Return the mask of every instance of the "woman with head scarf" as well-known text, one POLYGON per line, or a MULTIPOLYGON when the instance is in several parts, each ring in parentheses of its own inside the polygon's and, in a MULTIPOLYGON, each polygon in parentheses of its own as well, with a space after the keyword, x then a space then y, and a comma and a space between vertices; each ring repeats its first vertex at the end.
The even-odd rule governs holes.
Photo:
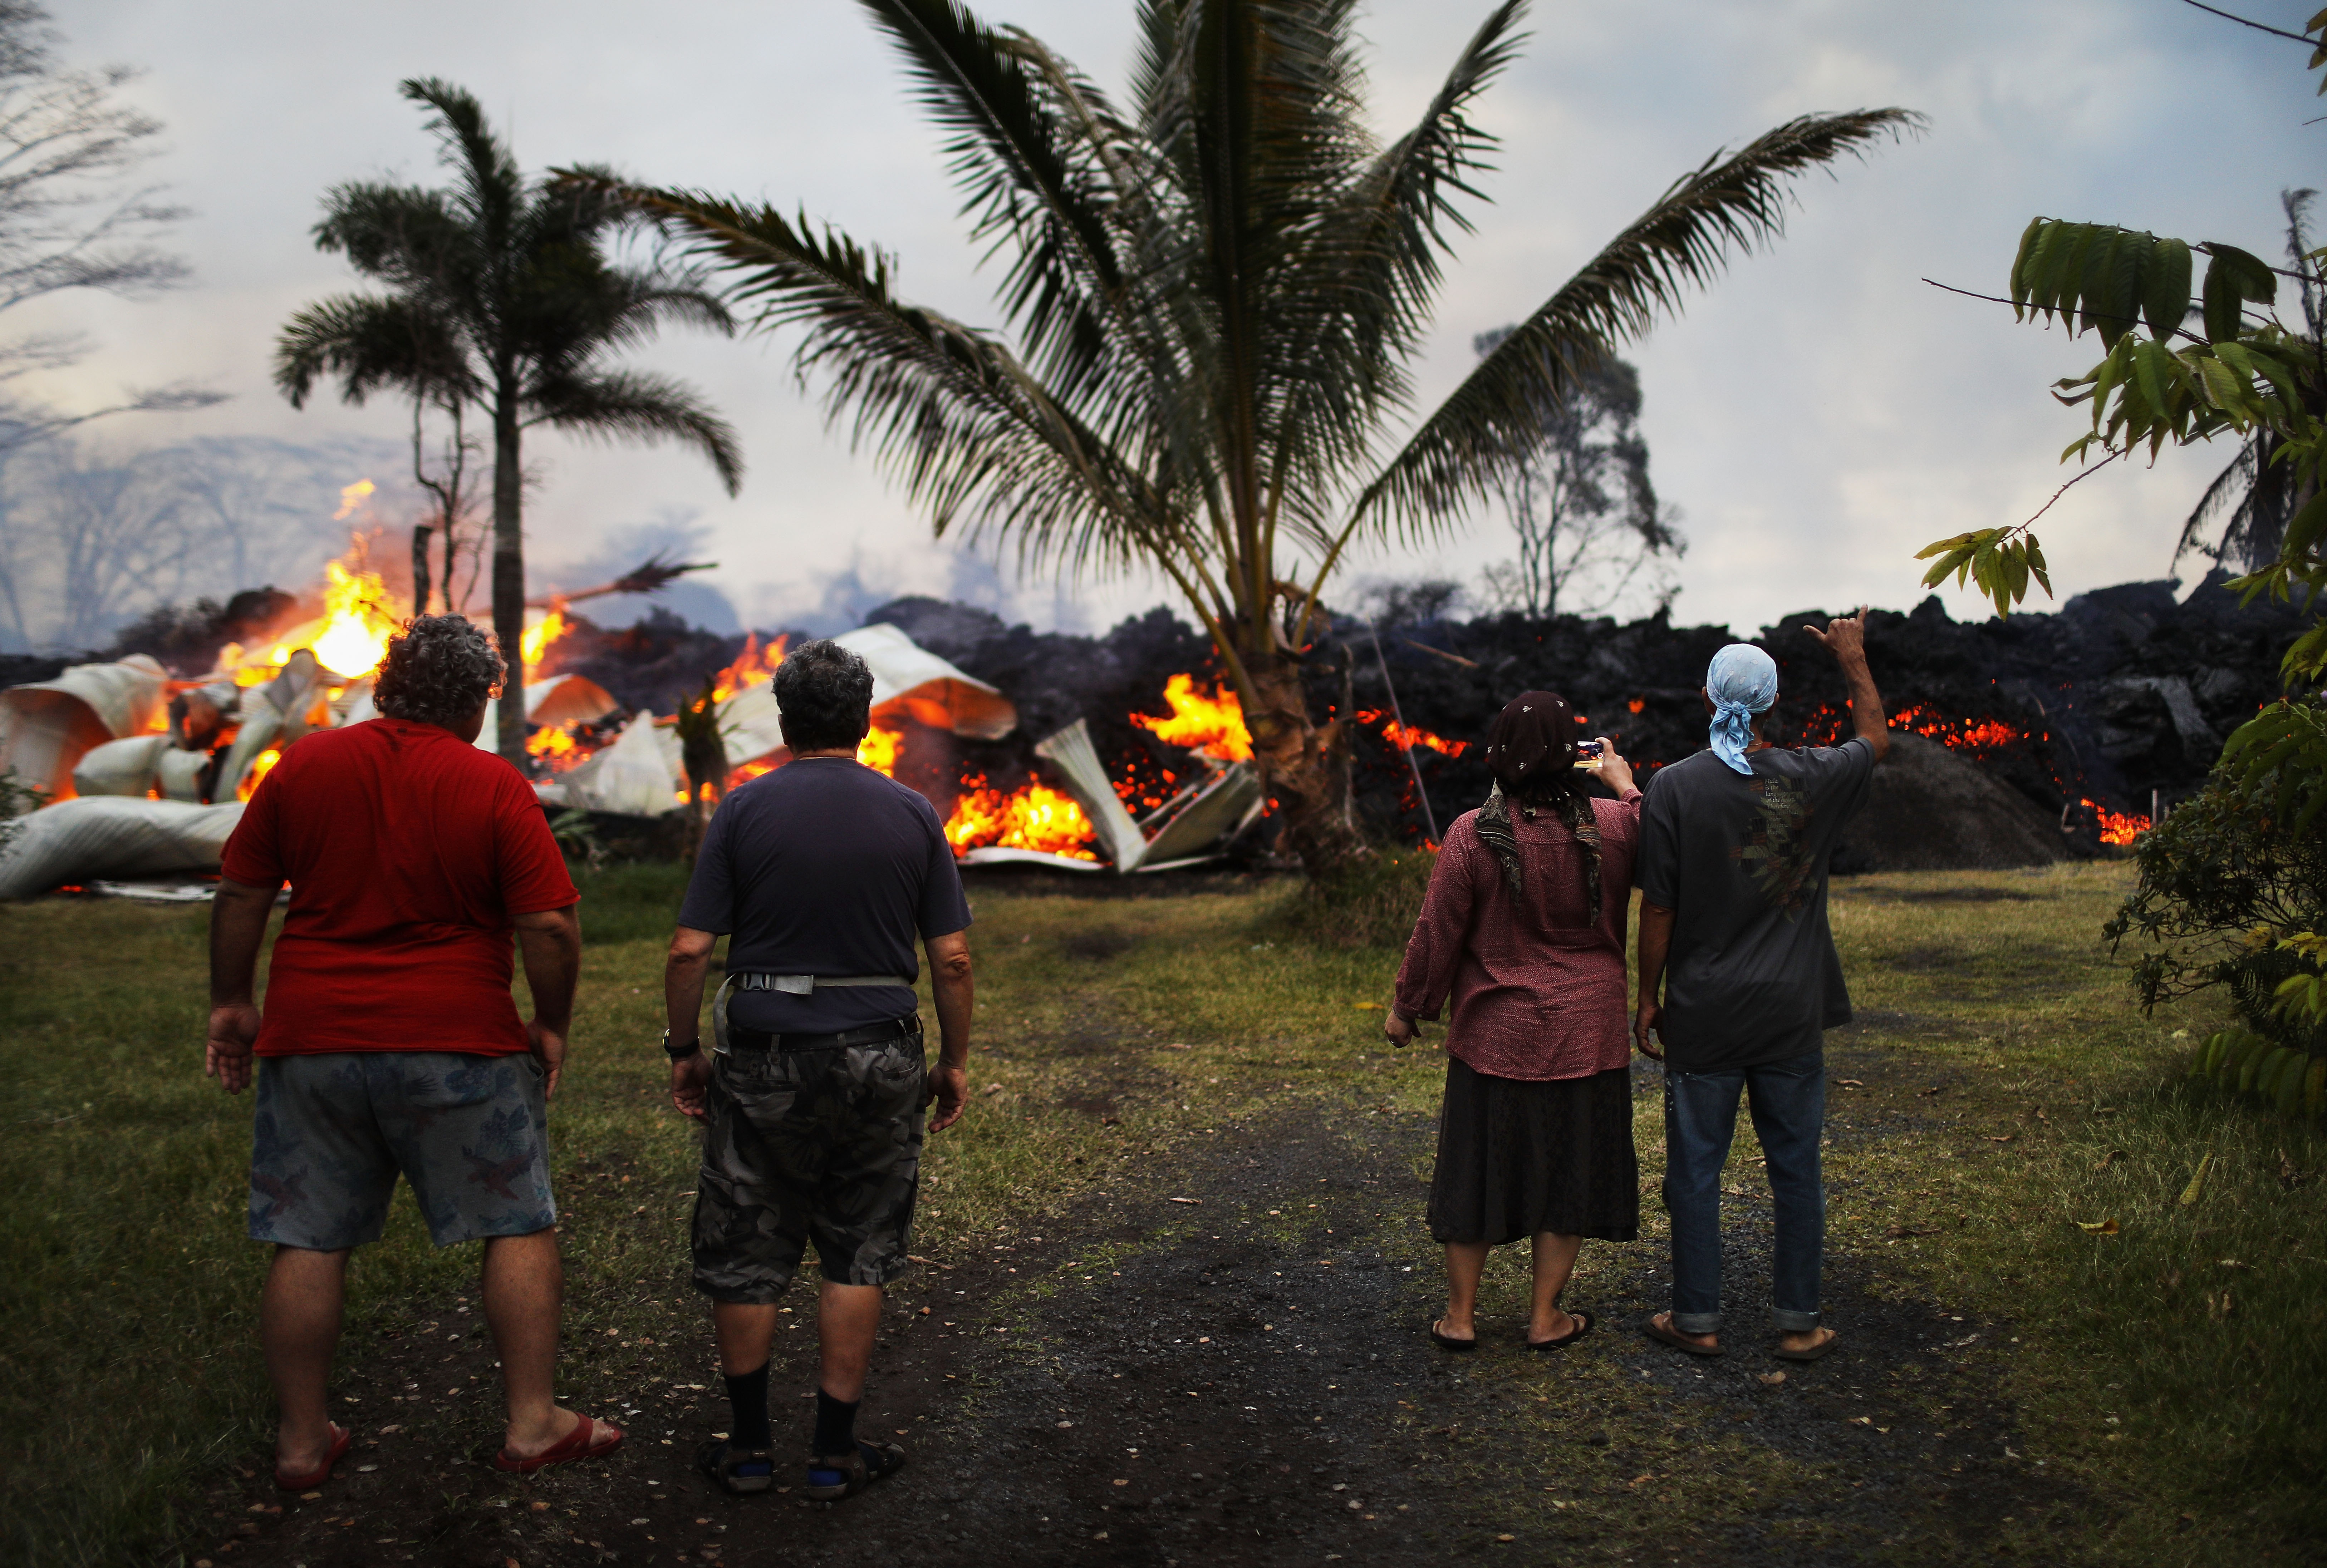
POLYGON ((1485 803, 1450 826, 1400 970, 1385 1031, 1400 1046, 1451 1003, 1444 1044, 1450 1057, 1428 1216, 1433 1236, 1445 1246, 1449 1307, 1429 1331, 1442 1349, 1466 1352, 1476 1345, 1475 1301, 1487 1255, 1492 1246, 1530 1237, 1535 1277, 1526 1345, 1547 1351, 1574 1343, 1591 1329, 1594 1315, 1559 1304, 1584 1237, 1628 1242, 1638 1236, 1637 1167, 1631 1137, 1625 938, 1641 795, 1611 742, 1600 739, 1595 770, 1579 753, 1582 721, 1558 695, 1530 690, 1509 703, 1490 728, 1484 757, 1495 783, 1485 803), (1616 792, 1607 799, 1592 789, 1594 779, 1616 792))

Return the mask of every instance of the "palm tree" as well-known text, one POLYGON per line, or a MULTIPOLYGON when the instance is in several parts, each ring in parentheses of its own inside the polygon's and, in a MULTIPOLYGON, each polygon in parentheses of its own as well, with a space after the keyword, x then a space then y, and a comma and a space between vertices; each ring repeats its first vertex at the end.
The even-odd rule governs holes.
MULTIPOLYGON (((522 433, 538 425, 588 437, 679 441, 703 453, 734 495, 743 466, 734 432, 691 386, 665 376, 609 366, 610 353, 644 342, 664 322, 685 322, 732 334, 734 320, 693 270, 612 262, 603 247, 631 217, 627 206, 587 187, 552 188, 526 179, 471 94, 437 79, 406 80, 402 94, 434 111, 428 125, 454 178, 449 190, 355 182, 332 190, 314 235, 319 248, 344 253, 358 272, 388 286, 388 294, 336 295, 298 312, 281 332, 276 359, 276 382, 294 406, 302 406, 320 377, 337 375, 344 399, 359 404, 376 390, 400 390, 420 408, 477 409, 492 430, 493 624, 503 650, 519 649, 525 612, 522 433)), ((521 701, 499 707, 499 752, 522 765, 526 726, 521 701)))
POLYGON ((1392 444, 1451 241, 1492 139, 1470 118, 1472 102, 1513 56, 1524 0, 1494 7, 1416 128, 1384 147, 1366 130, 1351 0, 1145 0, 1129 113, 1033 36, 981 22, 956 0, 861 0, 902 52, 922 102, 949 134, 949 165, 975 216, 973 238, 1009 257, 997 299, 1016 346, 897 295, 892 258, 838 232, 698 191, 614 185, 576 170, 567 188, 621 196, 732 276, 730 301, 755 305, 758 327, 802 329, 795 362, 934 520, 1014 544, 1023 564, 1161 570, 1215 639, 1294 849, 1314 875, 1364 852, 1350 812, 1343 723, 1313 722, 1304 687, 1304 654, 1322 588, 1350 539, 1441 536, 1537 453, 1552 408, 1579 377, 1742 252, 1780 233, 1788 179, 1917 123, 1897 108, 1798 118, 1687 173, 1481 361, 1445 403, 1392 444))

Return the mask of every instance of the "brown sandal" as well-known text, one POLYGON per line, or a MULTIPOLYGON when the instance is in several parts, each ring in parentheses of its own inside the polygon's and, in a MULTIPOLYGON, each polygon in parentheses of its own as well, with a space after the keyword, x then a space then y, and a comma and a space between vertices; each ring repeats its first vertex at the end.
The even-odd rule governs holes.
POLYGON ((1723 1357, 1724 1350, 1717 1346, 1709 1347, 1701 1345, 1652 1315, 1641 1323, 1642 1331, 1650 1337, 1691 1355, 1708 1358, 1723 1357))

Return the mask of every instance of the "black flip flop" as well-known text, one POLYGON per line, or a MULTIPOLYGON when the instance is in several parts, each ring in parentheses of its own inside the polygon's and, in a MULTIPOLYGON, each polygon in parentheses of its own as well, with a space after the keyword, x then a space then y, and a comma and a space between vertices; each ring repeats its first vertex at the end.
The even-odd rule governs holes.
POLYGON ((1455 1339, 1442 1334, 1435 1321, 1429 1326, 1429 1334, 1432 1340, 1441 1349, 1452 1352, 1471 1352, 1477 1349, 1477 1339, 1455 1339))
POLYGON ((813 1501, 836 1502, 853 1496, 901 1470, 907 1460, 903 1448, 892 1442, 876 1442, 857 1439, 854 1452, 846 1456, 814 1456, 808 1462, 806 1497, 813 1501))
POLYGON ((1800 1350, 1789 1350, 1780 1347, 1771 1352, 1777 1358, 1795 1362, 1811 1362, 1823 1358, 1839 1344, 1839 1334, 1836 1333, 1811 1348, 1800 1350))
POLYGON ((1566 1348, 1585 1336, 1593 1326, 1594 1319, 1591 1312, 1581 1311, 1572 1311, 1568 1313, 1575 1321, 1575 1326, 1567 1333, 1545 1341, 1526 1340, 1526 1348, 1531 1351, 1547 1351, 1566 1348))
POLYGON ((1665 1324, 1660 1324, 1653 1315, 1641 1322, 1641 1330, 1649 1337, 1694 1356, 1710 1358, 1722 1357, 1725 1352, 1719 1346, 1708 1347, 1698 1344, 1665 1324))

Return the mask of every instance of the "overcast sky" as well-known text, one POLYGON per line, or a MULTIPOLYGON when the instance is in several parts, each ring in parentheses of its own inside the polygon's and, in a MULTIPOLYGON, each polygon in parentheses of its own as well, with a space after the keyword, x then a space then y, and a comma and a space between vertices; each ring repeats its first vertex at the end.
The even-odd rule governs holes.
MULTIPOLYGON (((1687 513, 1677 617, 1752 628, 1792 609, 1918 601, 1917 547, 1939 536, 2026 518, 2069 474, 2055 463, 2077 421, 2042 390, 2099 354, 1919 279, 1999 294, 2020 229, 2037 212, 2278 250, 2280 189, 2320 181, 2318 107, 2300 49, 2166 0, 1537 0, 1524 55, 1481 109, 1504 147, 1449 276, 1420 383, 1426 406, 1466 371, 1473 334, 1523 316, 1681 172, 1797 113, 1898 104, 1929 116, 1930 134, 1806 181, 1786 238, 1747 260, 1636 350, 1659 489, 1687 513)), ((421 0, 321 6, 308 0, 86 0, 55 5, 70 60, 144 67, 131 96, 169 126, 154 172, 194 213, 174 238, 197 272, 193 287, 152 303, 69 300, 51 318, 91 334, 97 350, 42 390, 80 405, 132 387, 195 378, 234 395, 211 411, 143 421, 134 436, 401 434, 395 406, 288 408, 266 380, 273 333, 299 305, 353 283, 308 237, 323 191, 343 179, 438 179, 421 116, 395 91, 402 77, 436 73, 475 90, 528 168, 602 160, 642 178, 778 201, 895 252, 904 291, 976 323, 995 319, 936 149, 891 53, 847 0, 683 0, 651 7, 595 0, 421 0)), ((646 358, 701 385, 742 431, 751 472, 731 501, 699 459, 669 449, 595 448, 536 436, 528 548, 546 569, 597 556, 624 530, 675 512, 700 514, 720 589, 748 624, 771 624, 893 593, 963 591, 1041 625, 1093 629, 1166 597, 1153 583, 1063 583, 958 562, 796 391, 778 343, 674 337, 646 358)), ((2179 523, 2228 449, 2108 471, 2068 494, 2041 527, 2061 593, 2165 573, 2179 523)), ((1380 130, 1404 129, 1486 9, 1482 0, 1375 0, 1364 17, 1380 130)), ((1130 0, 995 0, 986 16, 1026 26, 1113 87, 1130 61, 1130 0)), ((1460 576, 1511 554, 1504 523, 1485 511, 1438 552, 1364 555, 1350 577, 1460 576)), ((2245 14, 2299 30, 2311 0, 2241 0, 2245 14)))

